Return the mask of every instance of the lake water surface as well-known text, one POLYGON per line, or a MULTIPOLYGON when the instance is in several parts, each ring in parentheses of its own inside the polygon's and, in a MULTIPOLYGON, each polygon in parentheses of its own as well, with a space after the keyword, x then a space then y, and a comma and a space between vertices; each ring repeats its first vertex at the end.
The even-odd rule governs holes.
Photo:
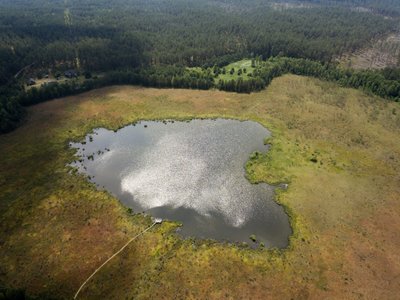
POLYGON ((253 151, 267 152, 264 141, 271 133, 256 122, 219 119, 216 120, 195 120, 188 122, 142 122, 124 127, 116 132, 104 129, 96 129, 93 133, 88 135, 84 143, 70 143, 82 161, 72 163, 82 173, 87 174, 99 188, 104 188, 137 213, 144 211, 152 216, 182 222, 180 233, 185 237, 209 238, 233 242, 244 242, 253 243, 248 237, 253 234, 268 247, 286 247, 291 233, 288 217, 281 206, 274 202, 275 187, 264 184, 251 184, 245 177, 245 164, 253 151))

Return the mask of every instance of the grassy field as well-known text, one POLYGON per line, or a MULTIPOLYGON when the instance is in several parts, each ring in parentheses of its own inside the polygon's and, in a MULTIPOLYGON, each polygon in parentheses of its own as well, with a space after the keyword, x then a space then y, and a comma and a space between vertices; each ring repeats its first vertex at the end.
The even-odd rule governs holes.
POLYGON ((240 76, 243 80, 247 80, 252 78, 251 77, 247 76, 253 72, 255 68, 252 67, 251 60, 247 59, 243 59, 245 60, 238 61, 230 64, 224 67, 227 73, 223 74, 219 74, 215 79, 216 84, 219 80, 223 80, 227 81, 232 80, 237 80, 240 76), (238 70, 240 70, 241 68, 242 72, 245 68, 246 70, 245 74, 243 71, 241 75, 238 75, 238 70), (234 73, 230 74, 230 69, 234 69, 234 73))
POLYGON ((248 178, 254 182, 289 182, 288 190, 278 192, 277 199, 290 215, 294 233, 286 250, 266 249, 255 250, 209 241, 183 240, 174 235, 175 223, 163 223, 132 243, 124 252, 99 272, 81 293, 81 299, 307 299, 397 299, 400 289, 400 204, 400 105, 372 97, 355 90, 340 88, 333 84, 287 74, 274 80, 265 91, 248 95, 216 91, 166 90, 124 86, 104 88, 80 95, 52 101, 30 107, 26 123, 15 131, 0 137, 0 286, 26 289, 29 294, 71 299, 80 285, 95 268, 133 236, 152 222, 147 216, 131 215, 116 199, 104 192, 98 191, 81 176, 71 174, 66 164, 74 159, 67 142, 79 139, 96 127, 118 128, 134 121, 145 119, 219 117, 255 120, 273 132, 271 152, 247 163, 248 178))

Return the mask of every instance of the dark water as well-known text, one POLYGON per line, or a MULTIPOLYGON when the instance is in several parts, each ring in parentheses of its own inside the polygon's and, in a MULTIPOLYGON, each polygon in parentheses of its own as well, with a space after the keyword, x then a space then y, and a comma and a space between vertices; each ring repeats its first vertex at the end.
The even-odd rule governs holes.
POLYGON ((274 187, 264 184, 251 184, 245 177, 244 165, 253 151, 268 151, 263 142, 271 133, 256 122, 217 119, 219 120, 195 120, 188 122, 143 122, 125 127, 115 132, 104 129, 99 129, 87 136, 85 143, 71 143, 71 146, 78 149, 78 155, 83 161, 72 164, 82 172, 90 176, 92 182, 109 191, 136 212, 144 211, 153 216, 182 222, 181 234, 186 237, 190 236, 237 242, 253 243, 248 237, 253 234, 268 247, 286 247, 291 233, 288 217, 281 206, 274 202, 274 187))

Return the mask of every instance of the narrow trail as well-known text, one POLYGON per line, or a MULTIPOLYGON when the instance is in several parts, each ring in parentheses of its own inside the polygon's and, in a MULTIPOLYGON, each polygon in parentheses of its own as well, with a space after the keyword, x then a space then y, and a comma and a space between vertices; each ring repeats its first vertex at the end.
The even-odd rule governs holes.
POLYGON ((111 260, 120 253, 134 240, 149 230, 157 224, 161 224, 162 223, 162 219, 155 219, 155 220, 152 225, 148 227, 144 230, 133 237, 123 246, 116 252, 110 257, 92 273, 83 283, 78 290, 74 296, 74 298, 75 300, 78 296, 80 292, 90 279, 111 260))
POLYGON ((14 76, 14 78, 17 78, 20 74, 34 65, 36 63, 32 63, 30 64, 26 66, 25 66, 18 71, 14 76))

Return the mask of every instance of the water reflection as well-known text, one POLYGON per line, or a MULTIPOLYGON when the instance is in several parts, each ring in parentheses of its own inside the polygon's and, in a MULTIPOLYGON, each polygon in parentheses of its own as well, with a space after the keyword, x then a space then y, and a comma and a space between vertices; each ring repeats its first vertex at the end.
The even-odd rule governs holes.
POLYGON ((287 217, 282 208, 274 202, 274 187, 264 184, 253 185, 246 179, 244 165, 253 151, 267 151, 266 147, 263 143, 264 139, 270 135, 269 131, 256 122, 217 119, 219 120, 194 120, 190 122, 143 122, 125 127, 115 132, 104 129, 97 129, 94 133, 87 136, 85 143, 75 143, 70 145, 78 150, 78 154, 83 160, 74 164, 81 172, 89 175, 94 183, 106 189, 135 211, 145 211, 154 216, 183 222, 181 235, 222 240, 251 242, 248 236, 255 234, 259 242, 263 242, 266 246, 285 247, 291 232, 287 217))

